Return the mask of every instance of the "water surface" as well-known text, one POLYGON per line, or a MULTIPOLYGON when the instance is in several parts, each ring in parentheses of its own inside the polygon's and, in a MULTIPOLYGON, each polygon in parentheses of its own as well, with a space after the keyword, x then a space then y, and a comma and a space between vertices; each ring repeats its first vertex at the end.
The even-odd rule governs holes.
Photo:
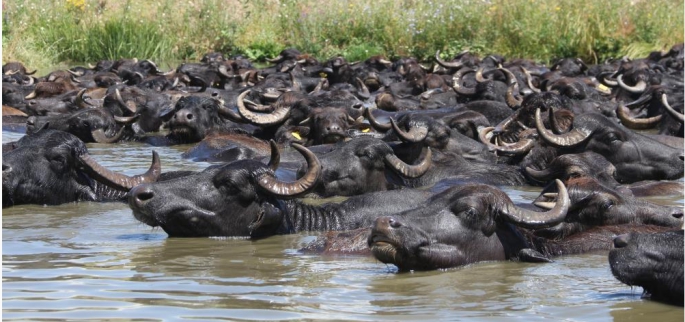
MULTIPOLYGON (((397 273, 394 267, 364 256, 325 256, 302 254, 296 251, 315 236, 307 233, 258 240, 201 238, 171 239, 162 231, 137 222, 126 204, 81 202, 55 206, 26 205, 2 210, 3 320, 42 320, 53 319, 76 320, 112 319, 133 320, 355 320, 378 321, 452 320, 491 321, 683 321, 683 308, 640 299, 642 288, 631 288, 618 282, 610 273, 606 252, 556 258, 554 263, 538 264, 507 262, 486 262, 444 271, 397 273)), ((164 170, 200 170, 210 164, 185 161, 179 156, 187 147, 152 147, 135 143, 112 145, 89 144, 89 150, 96 160, 111 169, 131 175, 144 172, 150 164, 152 149, 160 153, 164 170)), ((513 201, 528 202, 537 196, 539 188, 506 189, 513 201)), ((655 202, 682 206, 683 198, 658 198, 655 202)), ((3 132, 3 143, 18 139, 22 134, 3 132)))

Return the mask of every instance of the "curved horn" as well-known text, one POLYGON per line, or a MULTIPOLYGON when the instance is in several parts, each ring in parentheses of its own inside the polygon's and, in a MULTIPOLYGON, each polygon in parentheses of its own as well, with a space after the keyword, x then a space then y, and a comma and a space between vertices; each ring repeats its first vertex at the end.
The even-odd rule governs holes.
POLYGON ((552 171, 551 167, 541 170, 537 170, 530 167, 525 167, 524 170, 527 175, 533 179, 539 182, 546 182, 551 178, 555 177, 559 173, 556 171, 552 171))
POLYGON ((490 151, 496 151, 503 154, 513 155, 517 155, 524 154, 531 150, 535 145, 535 140, 526 138, 522 138, 516 143, 502 145, 498 144, 494 144, 489 141, 492 137, 492 132, 496 129, 493 127, 484 127, 480 128, 478 132, 480 141, 487 146, 490 151))
POLYGON ((570 147, 579 144, 589 138, 592 132, 585 129, 581 129, 575 128, 571 131, 568 132, 561 135, 555 135, 550 131, 545 128, 542 122, 540 114, 540 109, 538 108, 535 113, 535 119, 536 127, 538 131, 540 136, 547 142, 553 145, 560 147, 570 147))
POLYGON ((23 85, 29 86, 34 84, 35 80, 35 78, 31 76, 28 76, 29 80, 25 83, 23 85))
POLYGON ((512 72, 505 68, 499 68, 505 75, 508 86, 506 94, 506 102, 509 107, 513 109, 520 107, 523 100, 522 98, 517 98, 520 92, 518 82, 515 76, 512 72))
POLYGON ((280 163, 280 152, 276 143, 273 139, 269 141, 271 152, 270 159, 268 163, 269 168, 273 171, 275 172, 277 169, 280 163))
POLYGON ((157 152, 153 151, 153 158, 151 166, 146 173, 131 177, 121 174, 116 173, 100 165, 87 154, 82 155, 79 157, 85 171, 98 181, 118 190, 127 191, 140 184, 147 183, 156 182, 161 172, 161 164, 157 152))
POLYGON ((359 89, 358 94, 362 99, 366 100, 370 98, 370 92, 368 88, 362 80, 358 77, 356 77, 356 80, 359 86, 359 89))
POLYGON ((29 94, 26 97, 25 95, 25 99, 32 99, 36 98, 37 95, 35 90, 33 91, 29 94))
POLYGON ((613 78, 612 78, 615 73, 616 72, 604 72, 602 73, 601 73, 596 77, 599 82, 604 85, 610 87, 616 87, 618 86, 618 82, 613 78))
POLYGON ((368 120, 370 125, 375 129, 378 131, 387 132, 392 126, 391 124, 387 124, 379 123, 373 115, 370 108, 366 108, 365 111, 365 115, 368 120))
POLYGON ((532 229, 545 228, 553 226, 558 224, 564 220, 569 209, 570 205, 570 201, 567 190, 563 183, 559 180, 555 179, 558 191, 556 204, 551 210, 544 212, 537 212, 515 206, 512 202, 509 201, 500 212, 506 220, 518 226, 532 229))
POLYGON ((443 67, 448 68, 453 68, 457 69, 462 67, 464 63, 460 62, 447 62, 441 59, 440 56, 440 50, 437 50, 435 54, 435 59, 438 64, 443 67))
POLYGON ((653 95, 653 91, 648 91, 642 95, 636 100, 625 104, 625 107, 629 108, 633 108, 638 107, 643 105, 651 100, 653 95))
POLYGON ((684 121, 684 114, 677 111, 671 107, 667 100, 667 95, 664 93, 661 98, 663 100, 661 100, 663 105, 666 110, 670 115, 681 123, 685 122, 684 121))
POLYGON ((430 147, 427 147, 427 150, 423 159, 419 164, 415 165, 411 165, 406 163, 400 159, 393 153, 388 153, 385 157, 384 162, 389 166, 395 171, 401 174, 406 177, 411 178, 416 178, 421 176, 427 172, 430 167, 432 163, 432 153, 430 147))
POLYGON ((526 68, 522 67, 521 68, 521 69, 526 77, 527 84, 530 89, 534 92, 536 93, 540 93, 541 91, 540 89, 536 87, 532 84, 532 80, 533 78, 531 74, 526 68))
POLYGON ((295 197, 307 192, 313 188, 321 173, 322 169, 321 165, 315 154, 300 144, 293 143, 290 145, 303 155, 308 165, 307 171, 301 178, 294 182, 289 183, 281 181, 274 176, 273 173, 262 173, 257 179, 258 185, 263 189, 279 197, 295 197))
POLYGON ((250 100, 245 99, 243 102, 247 105, 244 106, 250 110, 256 112, 267 113, 272 112, 274 108, 270 105, 267 105, 259 104, 250 100))
POLYGON ((83 74, 78 72, 73 71, 69 69, 67 69, 67 73, 68 72, 72 75, 76 77, 78 77, 83 76, 83 74))
POLYGON ((289 116, 290 112, 290 107, 280 107, 271 113, 268 114, 256 113, 249 110, 245 107, 244 98, 251 91, 247 90, 242 93, 238 96, 237 101, 238 111, 243 118, 255 124, 260 125, 270 125, 277 124, 282 122, 289 116))
POLYGON ((274 63, 278 62, 284 58, 282 57, 284 56, 280 55, 276 57, 271 59, 266 59, 266 61, 270 63, 274 63))
MULTIPOLYGON (((487 81, 492 79, 492 77, 488 78, 484 76, 485 72, 485 68, 486 67, 482 66, 477 69, 475 77, 477 82, 480 83, 487 81)), ((490 69, 489 71, 486 72, 489 73, 490 73, 490 69)))
POLYGON ((623 125, 631 129, 636 129, 634 130, 643 129, 649 129, 655 127, 661 119, 663 115, 662 114, 647 118, 635 118, 630 115, 627 108, 621 104, 617 108, 616 113, 618 117, 621 121, 623 125))
POLYGON ((412 126, 410 130, 406 132, 399 128, 394 120, 390 117, 390 122, 393 129, 397 135, 402 141, 406 142, 410 142, 414 143, 421 142, 427 137, 428 133, 428 128, 425 126, 412 126))
POLYGON ((132 114, 135 114, 137 109, 135 102, 132 102, 132 106, 131 106, 125 102, 124 101, 118 88, 115 88, 115 99, 121 107, 122 107, 127 111, 132 114))
POLYGON ((456 92, 463 95, 472 95, 476 94, 476 89, 475 87, 471 88, 463 86, 461 83, 461 77, 466 74, 471 72, 475 72, 472 69, 468 68, 463 68, 459 70, 453 75, 453 87, 456 92))
POLYGON ((91 136, 92 134, 93 140, 97 143, 103 143, 107 144, 116 143, 122 136, 124 132, 125 128, 123 125, 115 135, 111 137, 107 137, 105 133, 101 128, 91 131, 91 136))
POLYGON ((95 108, 96 106, 86 101, 84 97, 83 97, 87 89, 84 88, 79 91, 76 96, 74 100, 75 105, 80 108, 82 109, 91 108, 95 108))
POLYGON ((139 119, 140 115, 138 114, 135 115, 126 117, 113 115, 115 122, 122 124, 129 124, 133 123, 139 119))
POLYGON ((630 86, 624 83, 623 80, 623 74, 617 76, 617 81, 620 87, 632 93, 643 93, 646 89, 647 88, 647 84, 644 80, 640 80, 635 86, 630 86))

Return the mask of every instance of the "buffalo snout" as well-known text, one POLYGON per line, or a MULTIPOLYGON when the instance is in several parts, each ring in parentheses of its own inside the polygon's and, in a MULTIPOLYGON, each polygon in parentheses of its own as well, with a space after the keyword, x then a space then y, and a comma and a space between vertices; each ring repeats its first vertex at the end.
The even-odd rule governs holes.
POLYGON ((129 206, 137 208, 144 208, 147 203, 154 198, 155 194, 150 184, 142 184, 135 187, 129 191, 129 197, 128 195, 129 202, 129 206))
POLYGON ((614 244, 614 248, 623 248, 629 245, 629 234, 622 234, 624 235, 620 235, 614 238, 613 242, 614 244))
POLYGON ((174 122, 178 124, 189 124, 193 122, 194 122, 195 117, 191 111, 186 109, 182 109, 175 113, 175 114, 173 118, 174 122))

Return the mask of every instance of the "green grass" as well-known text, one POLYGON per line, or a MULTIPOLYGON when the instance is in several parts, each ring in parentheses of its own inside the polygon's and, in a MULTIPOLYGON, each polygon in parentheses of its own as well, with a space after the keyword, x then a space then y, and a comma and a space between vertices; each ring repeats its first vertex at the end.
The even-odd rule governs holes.
POLYGON ((293 0, 210 0, 188 1, 165 0, 149 1, 93 0, 8 0, 3 3, 3 62, 18 60, 33 68, 45 68, 72 62, 94 62, 101 59, 132 58, 148 58, 159 61, 182 60, 197 60, 205 53, 216 50, 229 54, 242 54, 257 62, 275 56, 285 47, 295 47, 320 59, 341 55, 351 61, 361 60, 378 53, 393 58, 400 56, 412 56, 428 61, 439 48, 447 58, 467 48, 481 55, 494 53, 546 62, 562 57, 579 57, 592 64, 613 57, 644 57, 651 51, 669 49, 672 45, 683 42, 683 1, 657 0, 608 0, 602 1, 534 0, 516 1, 494 0, 454 0, 434 1, 412 0, 377 0, 371 3, 360 0, 335 1, 293 0))

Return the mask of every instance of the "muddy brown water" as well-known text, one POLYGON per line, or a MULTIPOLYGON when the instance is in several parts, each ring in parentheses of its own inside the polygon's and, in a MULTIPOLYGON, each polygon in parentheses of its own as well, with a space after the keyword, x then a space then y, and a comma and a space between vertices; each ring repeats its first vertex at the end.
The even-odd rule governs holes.
MULTIPOLYGON (((2 316, 4 320, 268 320, 364 320, 368 321, 437 320, 510 321, 683 321, 684 309, 641 299, 642 288, 623 285, 611 275, 606 252, 560 257, 551 263, 486 262, 443 271, 403 273, 370 257, 350 256, 323 256, 299 253, 298 248, 316 237, 309 233, 273 237, 257 241, 238 239, 192 238, 186 239, 168 238, 164 232, 137 222, 126 204, 81 202, 55 206, 26 205, 2 210, 2 316)), ((89 144, 89 151, 102 164, 127 174, 138 174, 148 168, 153 148, 160 153, 164 170, 202 169, 210 164, 183 160, 179 154, 188 147, 152 147, 135 143, 113 145, 89 144)), ((514 201, 526 202, 536 198, 539 188, 505 189, 514 201)), ((662 204, 682 205, 684 199, 660 197, 653 200, 662 204)), ((3 143, 19 139, 20 133, 3 132, 3 143)))

